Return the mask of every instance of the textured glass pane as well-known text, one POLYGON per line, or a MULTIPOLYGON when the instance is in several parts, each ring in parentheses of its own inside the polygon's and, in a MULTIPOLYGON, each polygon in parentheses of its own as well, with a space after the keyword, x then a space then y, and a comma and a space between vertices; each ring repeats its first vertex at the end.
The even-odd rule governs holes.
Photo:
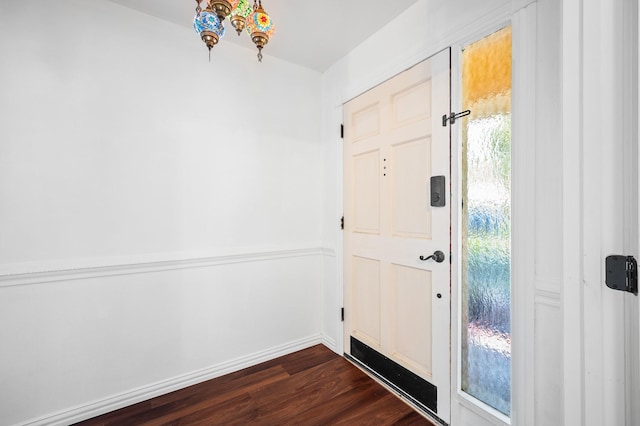
POLYGON ((496 33, 468 47, 463 54, 463 107, 472 111, 463 128, 463 152, 462 273, 462 390, 505 414, 510 415, 510 366, 511 362, 510 333, 511 242, 510 237, 511 211, 510 181, 511 171, 511 119, 510 114, 511 76, 511 40, 510 27, 496 33))

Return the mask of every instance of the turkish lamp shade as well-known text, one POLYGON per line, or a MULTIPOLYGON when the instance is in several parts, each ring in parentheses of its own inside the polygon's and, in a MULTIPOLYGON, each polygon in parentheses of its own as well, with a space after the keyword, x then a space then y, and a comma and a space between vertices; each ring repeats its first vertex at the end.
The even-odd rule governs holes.
POLYGON ((262 49, 268 42, 275 32, 275 27, 271 19, 260 4, 246 20, 246 29, 255 45, 258 49, 258 58, 261 63, 262 60, 262 49))
POLYGON ((225 29, 217 15, 208 9, 196 14, 194 21, 194 29, 200 36, 210 51, 214 45, 216 45, 221 37, 223 37, 225 33, 225 29))
POLYGON ((230 19, 232 25, 236 30, 239 37, 246 26, 246 20, 248 16, 252 14, 253 9, 248 0, 240 0, 237 6, 232 13, 230 19))

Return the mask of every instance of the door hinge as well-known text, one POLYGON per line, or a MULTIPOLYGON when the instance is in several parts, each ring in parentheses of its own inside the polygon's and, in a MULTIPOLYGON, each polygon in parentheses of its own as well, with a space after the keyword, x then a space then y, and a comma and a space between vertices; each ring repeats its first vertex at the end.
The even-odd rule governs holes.
POLYGON ((341 230, 344 230, 344 216, 342 216, 340 222, 340 226, 341 230))
POLYGON ((605 281, 607 286, 612 289, 617 290, 638 294, 638 282, 637 261, 633 256, 615 255, 606 257, 606 277, 605 281))
POLYGON ((341 309, 341 321, 344 322, 345 314, 345 310, 343 306, 341 309))
POLYGON ((344 136, 344 126, 342 123, 340 126, 340 136, 343 140, 344 136))
POLYGON ((454 124, 458 118, 459 118, 470 115, 471 111, 467 110, 462 112, 458 113, 451 112, 450 116, 444 115, 443 114, 442 121, 442 126, 445 127, 447 126, 447 122, 448 120, 450 124, 454 124))

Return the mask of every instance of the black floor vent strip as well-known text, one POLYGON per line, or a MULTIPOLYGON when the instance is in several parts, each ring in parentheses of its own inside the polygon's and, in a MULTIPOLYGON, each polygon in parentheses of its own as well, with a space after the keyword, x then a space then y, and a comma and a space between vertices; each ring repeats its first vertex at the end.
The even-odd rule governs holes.
POLYGON ((353 337, 351 337, 350 346, 351 357, 370 369, 378 375, 427 408, 432 412, 437 414, 437 388, 432 384, 418 376, 414 373, 381 354, 353 337))

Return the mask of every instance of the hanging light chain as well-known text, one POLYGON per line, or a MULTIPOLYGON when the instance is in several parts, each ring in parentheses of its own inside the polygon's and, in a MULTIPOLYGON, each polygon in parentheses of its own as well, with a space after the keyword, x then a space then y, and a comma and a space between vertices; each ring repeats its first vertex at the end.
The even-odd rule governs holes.
POLYGON ((196 0, 197 5, 196 10, 197 17, 198 15, 199 17, 202 10, 200 4, 200 0, 196 0))

